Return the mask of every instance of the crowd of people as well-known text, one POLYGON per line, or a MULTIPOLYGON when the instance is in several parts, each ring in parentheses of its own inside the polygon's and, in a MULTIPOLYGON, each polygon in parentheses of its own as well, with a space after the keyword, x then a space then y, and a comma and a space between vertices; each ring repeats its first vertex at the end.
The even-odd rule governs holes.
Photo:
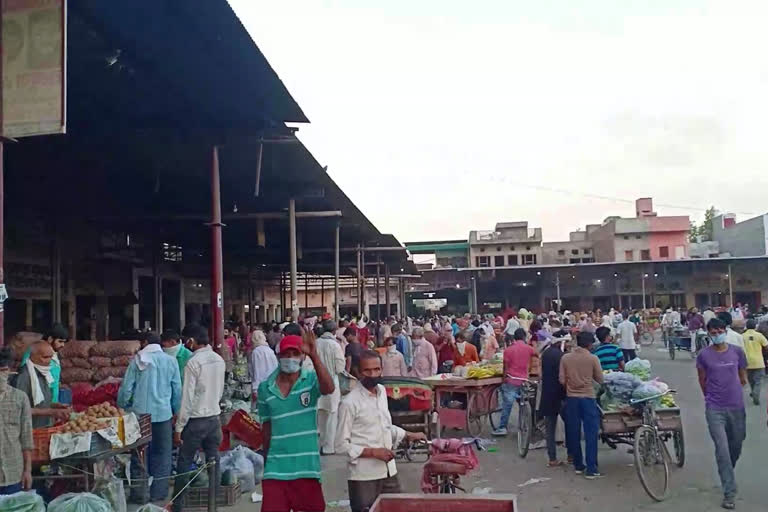
MULTIPOLYGON (((264 511, 323 510, 325 506, 320 479, 320 456, 338 453, 349 460, 349 493, 353 512, 367 509, 381 492, 397 492, 399 485, 393 451, 403 439, 424 439, 423 433, 408 433, 391 422, 382 376, 427 378, 445 372, 461 373, 461 369, 485 360, 502 361, 503 370, 501 426, 492 433, 502 437, 524 380, 537 379, 541 387, 537 417, 545 423, 549 467, 566 464, 557 455, 556 431, 560 418, 564 423, 567 463, 589 480, 601 476, 597 456, 600 416, 595 397, 595 383, 602 383, 604 370, 619 371, 637 355, 637 339, 646 319, 641 311, 548 312, 536 315, 523 308, 501 314, 388 318, 373 322, 364 317, 336 321, 327 316, 277 324, 227 326, 223 343, 213 348, 207 329, 192 323, 181 332, 146 333, 121 383, 116 403, 129 411, 152 414, 152 441, 149 452, 150 500, 167 500, 174 444, 179 448, 176 473, 185 475, 199 449, 210 463, 217 461, 221 439, 220 408, 224 385, 237 360, 247 359, 253 402, 257 408, 264 436, 264 511)), ((698 356, 697 366, 724 494, 723 507, 733 507, 736 491, 733 473, 745 432, 745 412, 740 388, 749 382, 753 402, 759 405, 761 380, 766 368, 768 309, 755 316, 740 308, 715 313, 711 308, 681 312, 669 308, 660 318, 661 329, 705 330, 707 342, 698 356)), ((41 341, 31 344, 14 379, 8 379, 14 365, 8 348, 0 350, 0 434, 17 442, 1 444, 0 494, 8 494, 31 486, 32 427, 43 427, 70 416, 71 409, 58 403, 60 367, 56 354, 68 339, 62 326, 54 326, 41 341)), ((176 499, 173 510, 181 510, 182 499, 176 499)))

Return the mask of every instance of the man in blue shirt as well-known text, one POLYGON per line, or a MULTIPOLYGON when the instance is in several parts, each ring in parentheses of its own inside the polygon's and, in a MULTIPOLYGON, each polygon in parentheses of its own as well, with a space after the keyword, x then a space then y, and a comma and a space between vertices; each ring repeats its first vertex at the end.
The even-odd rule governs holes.
POLYGON ((395 339, 395 344, 397 349, 403 356, 406 365, 409 371, 412 369, 412 355, 413 351, 412 347, 412 343, 409 337, 404 334, 402 325, 398 323, 392 326, 392 334, 395 339))
POLYGON ((150 488, 150 501, 166 500, 168 494, 169 484, 168 478, 171 474, 173 437, 172 418, 178 413, 181 403, 181 379, 177 360, 163 352, 159 336, 151 332, 147 336, 147 344, 132 360, 123 379, 117 398, 118 406, 129 410, 137 414, 151 414, 152 428, 152 440, 149 446, 149 458, 148 465, 149 473, 154 479, 150 488))

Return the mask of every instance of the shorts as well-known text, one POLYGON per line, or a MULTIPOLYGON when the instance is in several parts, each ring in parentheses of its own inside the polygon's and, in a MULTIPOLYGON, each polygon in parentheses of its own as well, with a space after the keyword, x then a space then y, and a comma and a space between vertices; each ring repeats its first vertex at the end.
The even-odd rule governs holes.
POLYGON ((324 512, 326 506, 320 481, 316 479, 305 478, 293 480, 284 480, 266 479, 262 481, 263 500, 260 512, 324 512))

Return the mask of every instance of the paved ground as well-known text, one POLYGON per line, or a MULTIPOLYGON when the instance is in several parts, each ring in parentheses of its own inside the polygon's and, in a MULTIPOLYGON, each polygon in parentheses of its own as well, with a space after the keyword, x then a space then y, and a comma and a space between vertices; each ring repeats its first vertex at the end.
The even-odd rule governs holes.
MULTIPOLYGON (((644 350, 641 356, 653 360, 653 372, 678 390, 677 400, 683 411, 687 460, 684 469, 674 468, 671 475, 671 495, 664 503, 655 503, 643 491, 632 464, 633 458, 623 446, 614 451, 602 444, 599 451, 599 466, 605 477, 596 481, 588 481, 565 468, 549 469, 545 467, 546 456, 543 450, 532 451, 525 460, 517 456, 513 437, 500 441, 497 451, 479 453, 480 467, 465 480, 467 488, 491 488, 494 493, 514 493, 518 495, 518 509, 523 512, 667 511, 700 512, 720 510, 721 495, 715 467, 712 447, 703 418, 703 402, 696 378, 695 365, 687 353, 680 354, 676 361, 670 361, 667 352, 652 348, 644 350), (521 487, 529 479, 543 477, 551 480, 521 487)), ((766 475, 761 463, 768 460, 768 432, 765 407, 748 407, 748 433, 743 456, 736 470, 741 491, 736 509, 744 511, 766 511, 766 475)), ((323 487, 328 502, 347 499, 346 476, 343 457, 323 457, 324 473, 323 487)), ((420 464, 399 463, 400 480, 405 492, 419 492, 420 464)), ((238 506, 228 509, 233 512, 258 511, 259 507, 248 502, 244 495, 238 506)), ((344 507, 329 507, 329 511, 350 510, 344 507)))

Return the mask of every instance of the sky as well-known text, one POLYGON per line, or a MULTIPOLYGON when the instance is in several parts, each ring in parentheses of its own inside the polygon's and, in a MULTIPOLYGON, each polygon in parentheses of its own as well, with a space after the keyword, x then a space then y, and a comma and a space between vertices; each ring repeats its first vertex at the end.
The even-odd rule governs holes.
POLYGON ((689 215, 699 221, 709 205, 744 219, 768 211, 768 146, 765 142, 768 115, 767 2, 763 0, 642 0, 479 0, 475 2, 444 0, 281 0, 229 0, 248 31, 312 123, 300 125, 299 137, 358 207, 384 233, 393 233, 401 242, 467 238, 470 229, 489 230, 500 221, 528 220, 530 227, 542 227, 545 241, 566 240, 569 232, 612 215, 634 216, 634 198, 653 197, 659 215, 689 215))

